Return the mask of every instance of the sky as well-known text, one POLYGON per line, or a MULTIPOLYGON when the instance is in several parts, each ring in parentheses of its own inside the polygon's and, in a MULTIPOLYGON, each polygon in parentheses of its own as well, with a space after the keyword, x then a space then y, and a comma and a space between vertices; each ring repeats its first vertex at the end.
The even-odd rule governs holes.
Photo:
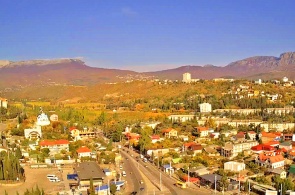
POLYGON ((295 51, 295 0, 289 0, 151 0, 24 0, 0 0, 0 59, 13 61, 37 59, 81 58, 90 66, 95 67, 131 70, 142 72, 168 69, 186 65, 201 65, 212 64, 218 66, 224 66, 234 61, 254 56, 279 56, 282 52, 295 51))

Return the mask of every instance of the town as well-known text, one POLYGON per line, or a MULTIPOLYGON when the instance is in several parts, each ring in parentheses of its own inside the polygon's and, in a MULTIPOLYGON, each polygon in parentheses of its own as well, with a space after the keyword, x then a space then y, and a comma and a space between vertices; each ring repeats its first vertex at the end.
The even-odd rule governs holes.
POLYGON ((1 119, 0 128, 1 137, 0 158, 0 186, 6 194, 22 194, 32 190, 41 191, 45 194, 75 195, 86 194, 198 194, 202 195, 211 194, 295 194, 295 147, 295 109, 294 82, 285 77, 280 80, 262 81, 249 81, 220 78, 211 80, 192 79, 189 72, 183 74, 183 81, 153 80, 128 81, 123 85, 150 83, 165 93, 165 85, 191 88, 199 85, 199 90, 192 90, 181 99, 179 94, 175 93, 175 98, 168 103, 153 98, 135 101, 134 104, 119 103, 120 95, 104 96, 105 102, 87 103, 80 102, 57 104, 48 101, 12 100, 5 97, 0 98, 1 119), (221 94, 211 94, 211 89, 218 93, 221 89, 221 94))

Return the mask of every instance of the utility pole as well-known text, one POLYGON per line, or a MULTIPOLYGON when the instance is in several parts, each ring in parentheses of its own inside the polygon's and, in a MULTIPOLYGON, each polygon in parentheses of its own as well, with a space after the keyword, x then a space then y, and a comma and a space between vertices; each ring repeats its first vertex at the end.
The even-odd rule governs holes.
POLYGON ((162 179, 161 170, 160 173, 160 191, 162 191, 162 179))
POLYGON ((189 187, 190 180, 189 169, 189 165, 188 167, 188 185, 189 187))
POLYGON ((171 178, 171 173, 172 169, 171 164, 171 159, 170 161, 169 174, 171 178))
POLYGON ((214 179, 214 184, 215 188, 214 192, 216 195, 216 173, 214 179))
POLYGON ((250 190, 251 192, 250 185, 250 180, 248 183, 248 187, 249 195, 250 195, 250 190))
POLYGON ((283 193, 282 186, 282 182, 281 185, 280 195, 284 194, 283 193))

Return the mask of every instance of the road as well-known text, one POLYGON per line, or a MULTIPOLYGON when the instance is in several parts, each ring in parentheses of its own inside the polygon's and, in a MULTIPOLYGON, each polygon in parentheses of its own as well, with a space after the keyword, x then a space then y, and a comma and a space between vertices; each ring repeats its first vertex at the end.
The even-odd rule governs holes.
POLYGON ((124 160, 123 159, 124 164, 123 166, 123 170, 126 171, 127 176, 126 177, 128 188, 127 188, 129 193, 136 192, 140 195, 143 195, 145 191, 147 188, 145 183, 141 184, 140 185, 140 181, 143 181, 143 179, 139 170, 137 167, 138 166, 136 162, 130 158, 132 157, 127 154, 128 153, 122 152, 121 153, 121 154, 124 160), (144 190, 141 190, 142 189, 144 190))
MULTIPOLYGON (((177 180, 176 179, 161 171, 161 179, 162 185, 161 185, 163 194, 183 195, 190 194, 207 195, 212 193, 213 192, 209 190, 204 188, 198 188, 192 186, 195 184, 190 184, 191 187, 185 188, 187 189, 182 189, 174 185, 175 184, 177 180)), ((138 162, 141 170, 145 175, 152 183, 159 188, 160 186, 160 170, 154 165, 148 162, 143 162, 140 158, 138 162)), ((129 163, 127 164, 133 164, 133 168, 135 168, 134 163, 134 161, 136 165, 136 159, 135 157, 139 154, 134 151, 125 148, 125 151, 126 151, 130 152, 127 154, 126 152, 121 152, 121 154, 125 156, 130 156, 127 158, 131 158, 133 159, 129 159, 129 163), (130 157, 132 153, 133 157, 130 157)))

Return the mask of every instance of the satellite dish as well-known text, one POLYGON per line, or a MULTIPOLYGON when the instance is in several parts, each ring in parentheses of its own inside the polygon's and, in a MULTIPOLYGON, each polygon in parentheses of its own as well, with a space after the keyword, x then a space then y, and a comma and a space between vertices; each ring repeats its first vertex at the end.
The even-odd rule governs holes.
POLYGON ((45 126, 50 124, 50 122, 47 115, 46 114, 42 112, 37 118, 37 125, 41 126, 45 126))

